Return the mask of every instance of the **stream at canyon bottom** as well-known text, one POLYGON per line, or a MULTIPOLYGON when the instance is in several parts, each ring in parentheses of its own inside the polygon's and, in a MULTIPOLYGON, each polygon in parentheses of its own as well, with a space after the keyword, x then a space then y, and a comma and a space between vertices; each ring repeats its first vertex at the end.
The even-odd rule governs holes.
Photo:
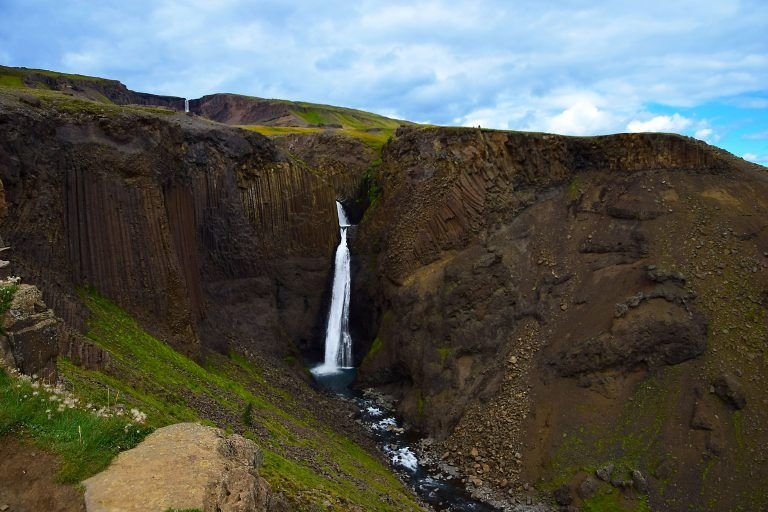
POLYGON ((350 254, 347 242, 347 233, 351 226, 341 203, 337 202, 337 212, 340 230, 340 242, 335 254, 331 301, 326 328, 324 361, 310 370, 320 386, 352 402, 359 410, 359 420, 385 454, 392 468, 401 475, 423 500, 439 511, 460 511, 491 512, 498 510, 472 498, 463 486, 458 476, 446 476, 436 465, 420 461, 413 447, 419 439, 417 435, 400 426, 390 407, 374 395, 362 393, 351 388, 356 372, 352 365, 353 342, 348 328, 351 281, 350 264, 350 254))
POLYGON ((392 411, 374 397, 350 388, 357 369, 350 368, 331 373, 316 374, 315 378, 320 386, 354 403, 359 412, 358 420, 369 433, 386 456, 391 466, 416 492, 419 497, 437 511, 454 512, 462 511, 481 512, 494 512, 498 509, 472 498, 459 478, 446 475, 437 465, 420 461, 414 448, 419 439, 417 434, 403 428, 392 411))

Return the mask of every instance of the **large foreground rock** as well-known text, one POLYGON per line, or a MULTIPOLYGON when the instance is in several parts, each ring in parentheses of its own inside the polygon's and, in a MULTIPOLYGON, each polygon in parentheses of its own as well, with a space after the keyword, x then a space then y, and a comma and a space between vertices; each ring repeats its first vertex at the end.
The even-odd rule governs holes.
POLYGON ((120 454, 108 469, 84 482, 87 512, 161 512, 171 509, 198 509, 204 511, 236 512, 277 510, 269 484, 258 475, 257 469, 262 460, 261 452, 255 443, 238 435, 227 436, 219 429, 192 423, 181 423, 162 428, 150 435, 138 447, 120 454))

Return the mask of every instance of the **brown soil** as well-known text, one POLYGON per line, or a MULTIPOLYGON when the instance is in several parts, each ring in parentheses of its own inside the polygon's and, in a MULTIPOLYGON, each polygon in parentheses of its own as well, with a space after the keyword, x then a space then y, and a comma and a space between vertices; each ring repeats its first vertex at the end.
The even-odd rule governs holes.
POLYGON ((73 511, 82 512, 86 511, 82 492, 73 486, 59 483, 55 480, 59 470, 59 462, 55 456, 11 437, 0 438, 0 509, 7 505, 7 512, 69 512, 73 511))

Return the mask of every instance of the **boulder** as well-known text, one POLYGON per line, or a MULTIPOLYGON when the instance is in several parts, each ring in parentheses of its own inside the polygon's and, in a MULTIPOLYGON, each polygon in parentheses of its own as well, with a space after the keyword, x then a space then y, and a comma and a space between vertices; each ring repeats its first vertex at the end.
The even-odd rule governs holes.
POLYGON ((273 497, 269 484, 259 476, 257 470, 262 461, 262 453, 255 443, 236 434, 228 437, 221 429, 190 423, 181 423, 158 429, 135 448, 121 453, 108 469, 84 482, 87 512, 105 512, 119 510, 125 512, 163 512, 169 509, 198 509, 202 511, 231 512, 254 512, 278 510, 278 502, 273 497))

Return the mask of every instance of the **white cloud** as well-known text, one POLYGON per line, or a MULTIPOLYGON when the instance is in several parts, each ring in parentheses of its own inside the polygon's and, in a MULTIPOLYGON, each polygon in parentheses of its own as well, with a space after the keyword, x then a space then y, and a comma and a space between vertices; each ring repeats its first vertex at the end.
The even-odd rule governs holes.
POLYGON ((634 133, 643 132, 665 132, 680 133, 684 131, 687 127, 691 125, 691 120, 676 113, 671 116, 663 115, 659 115, 651 118, 645 121, 637 120, 630 121, 627 125, 627 131, 634 133))
POLYGON ((764 154, 760 155, 754 153, 748 152, 742 155, 742 158, 751 162, 759 164, 768 167, 768 154, 764 154))
MULTIPOLYGON (((765 85, 768 81, 768 4, 763 0, 731 2, 647 0, 639 10, 633 0, 605 2, 519 0, 515 1, 392 0, 384 4, 371 0, 325 2, 265 0, 256 3, 245 0, 137 0, 127 3, 0 0, 4 17, 0 29, 0 57, 18 65, 53 68, 117 78, 136 90, 193 97, 221 91, 343 105, 379 112, 395 112, 406 119, 576 134, 595 134, 622 131, 672 131, 686 133, 709 141, 728 140, 728 130, 734 130, 734 108, 753 109, 768 107, 765 85), (731 104, 730 112, 712 112, 717 103, 731 104), (695 109, 706 102, 706 115, 695 109)), ((763 111, 748 113, 756 119, 748 129, 758 134, 768 129, 763 111)), ((739 152, 765 153, 748 136, 739 152)))
POLYGON ((84 51, 80 52, 69 52, 64 54, 61 61, 65 70, 77 70, 86 73, 90 73, 97 72, 102 64, 102 57, 96 51, 84 51))
POLYGON ((551 118, 546 122, 547 126, 546 131, 568 135, 586 135, 609 131, 614 124, 614 119, 611 113, 602 110, 592 103, 588 101, 579 101, 551 118))

